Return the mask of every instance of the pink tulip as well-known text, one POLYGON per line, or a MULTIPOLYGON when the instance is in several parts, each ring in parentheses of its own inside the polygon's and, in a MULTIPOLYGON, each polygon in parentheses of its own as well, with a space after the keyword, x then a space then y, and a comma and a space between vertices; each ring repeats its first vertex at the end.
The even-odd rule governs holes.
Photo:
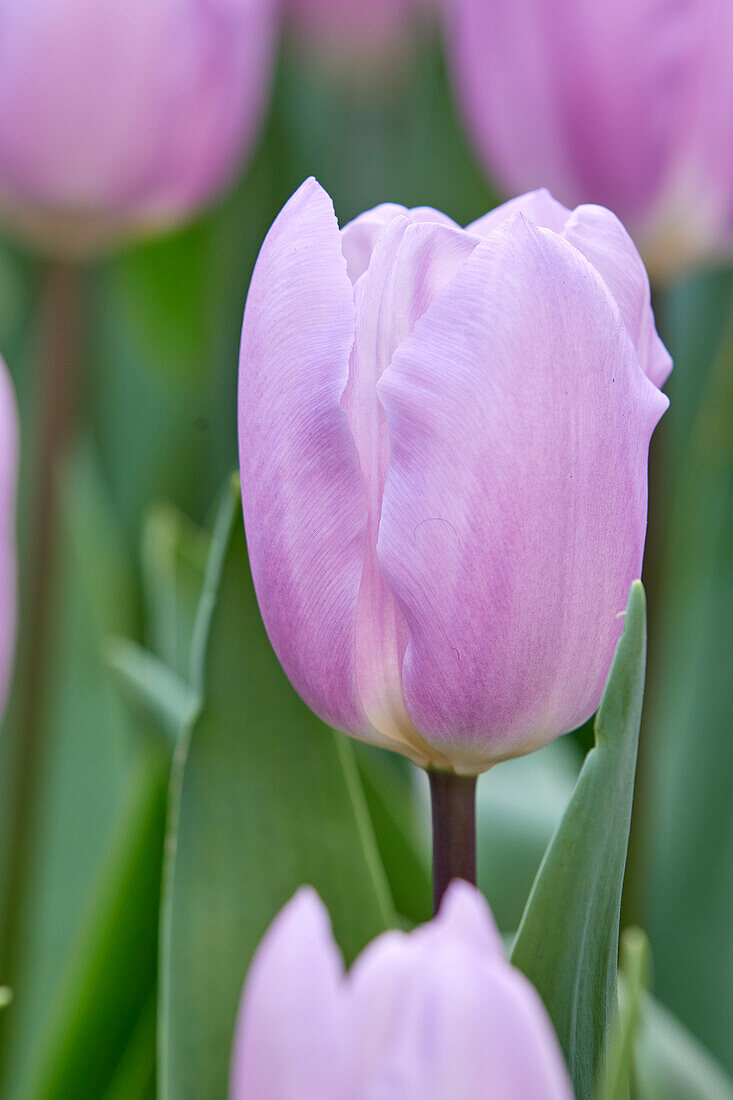
POLYGON ((438 211, 382 205, 339 230, 330 199, 314 180, 308 180, 286 204, 267 236, 254 271, 246 305, 240 360, 239 435, 244 514, 254 584, 269 637, 294 688, 324 721, 365 741, 394 749, 423 765, 475 775, 502 759, 523 754, 582 724, 598 705, 620 631, 630 584, 641 572, 647 510, 647 466, 650 435, 668 403, 659 390, 672 364, 654 329, 647 272, 617 217, 601 207, 584 206, 571 213, 545 192, 530 194, 494 211, 464 230, 438 211))
POLYGON ((492 915, 478 891, 458 880, 449 887, 437 918, 409 934, 388 931, 366 948, 347 976, 330 928, 328 914, 314 891, 303 887, 273 922, 254 957, 242 999, 236 1033, 230 1093, 233 1100, 529 1100, 570 1100, 573 1094, 558 1044, 540 997, 525 977, 507 963, 492 915))
POLYGON ((0 210, 8 223, 46 248, 83 252, 125 233, 148 231, 174 223, 213 198, 228 181, 251 146, 263 112, 269 79, 275 26, 276 0, 5 0, 0 7, 0 210))
POLYGON ((729 0, 458 0, 448 0, 449 26, 455 80, 470 135, 486 166, 508 192, 546 185, 566 203, 601 202, 615 210, 630 228, 657 274, 671 274, 702 258, 733 249, 733 5, 729 0))
POLYGON ((0 717, 6 697, 14 652, 16 608, 15 547, 15 501, 18 455, 18 429, 15 399, 11 379, 4 363, 0 358, 0 717))
POLYGON ((286 12, 296 42, 316 51, 327 60, 340 60, 352 66, 362 61, 369 65, 404 55, 405 48, 419 26, 421 18, 433 0, 326 0, 286 0, 286 12))

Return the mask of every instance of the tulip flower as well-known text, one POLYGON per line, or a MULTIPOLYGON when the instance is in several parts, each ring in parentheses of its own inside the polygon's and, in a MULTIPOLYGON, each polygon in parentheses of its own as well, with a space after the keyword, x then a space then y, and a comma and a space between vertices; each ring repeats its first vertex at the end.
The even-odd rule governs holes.
POLYGON ((14 650, 16 585, 15 580, 15 500, 18 454, 18 430, 16 406, 12 384, 5 363, 0 358, 0 717, 2 713, 8 687, 14 650))
POLYGON ((372 58, 392 53, 396 45, 402 44, 409 35, 422 9, 426 7, 427 0, 363 0, 287 0, 286 8, 295 37, 318 48, 321 53, 353 57, 360 54, 372 58))
POLYGON ((347 975, 332 935, 327 912, 313 890, 303 888, 276 918, 258 949, 248 975, 237 1023, 230 1091, 233 1100, 455 1100, 570 1100, 572 1092, 560 1049, 543 1004, 529 981, 506 961, 494 920, 480 893, 465 883, 456 880, 447 892, 438 917, 410 934, 386 932, 366 948, 347 975))
POLYGON ((83 253, 125 234, 154 230, 175 223, 213 198, 226 183, 252 144, 263 111, 271 67, 276 0, 7 0, 0 10, 0 211, 6 223, 45 249, 83 253))
POLYGON ((659 389, 672 364, 655 331, 647 275, 635 247, 614 214, 592 205, 570 212, 542 191, 513 201, 463 230, 439 211, 382 205, 339 230, 330 198, 313 179, 294 194, 274 223, 258 257, 246 304, 240 356, 239 443, 245 526, 256 593, 270 640, 295 690, 325 722, 363 740, 395 750, 432 769, 474 776, 500 760, 524 754, 581 725, 597 708, 621 630, 630 583, 640 576, 646 527, 648 446, 652 432, 668 402, 659 389))
POLYGON ((671 274, 706 257, 733 250, 733 7, 728 0, 684 0, 675 4, 653 0, 521 0, 450 0, 448 21, 454 79, 470 135, 488 170, 508 192, 546 185, 565 203, 601 202, 613 209, 630 229, 657 275, 671 274))

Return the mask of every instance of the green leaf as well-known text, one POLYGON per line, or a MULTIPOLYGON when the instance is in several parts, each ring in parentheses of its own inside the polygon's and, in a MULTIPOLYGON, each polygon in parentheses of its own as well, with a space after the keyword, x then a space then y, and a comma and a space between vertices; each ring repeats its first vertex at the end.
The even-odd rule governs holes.
MULTIPOLYGON (((634 1068, 635 1087, 635 1100, 733 1100, 733 1081, 713 1057, 671 1013, 647 994, 642 996, 641 1026, 639 1030, 634 1068)), ((619 990, 622 1006, 627 992, 622 983, 619 990)))
POLYGON ((540 866, 513 948, 512 961, 530 978, 545 1002, 566 1057, 578 1100, 590 1098, 598 1075, 608 1023, 612 1015, 616 993, 619 914, 628 839, 643 692, 646 646, 645 594, 640 582, 634 582, 630 591, 625 624, 595 724, 596 744, 587 756, 568 807, 540 866))
POLYGON ((621 974, 626 994, 620 1007, 608 1048, 606 1062, 598 1093, 598 1100, 624 1100, 628 1097, 634 1059, 634 1050, 640 1023, 643 998, 648 977, 650 961, 648 939, 639 928, 630 928, 624 932, 621 944, 621 974))
POLYGON ((412 924, 430 920, 432 913, 432 885, 430 863, 428 808, 417 783, 425 783, 424 775, 407 762, 391 753, 356 742, 354 748, 361 780, 375 833, 380 855, 397 911, 412 924))
POLYGON ((49 1018, 46 1034, 34 1052, 33 1070, 21 1095, 29 1100, 97 1100, 108 1086, 154 989, 158 946, 158 900, 161 880, 168 757, 147 748, 140 752, 129 783, 124 809, 65 977, 49 1018))
POLYGON ((111 638, 106 645, 108 663, 117 676, 122 690, 133 705, 142 709, 146 724, 162 729, 171 743, 175 744, 182 732, 189 727, 199 704, 198 694, 181 677, 156 656, 133 641, 125 638, 111 638))
MULTIPOLYGON (((95 454, 89 446, 80 446, 61 475, 62 492, 55 561, 56 612, 49 632, 47 673, 44 678, 40 735, 42 747, 34 808, 34 828, 25 838, 28 893, 22 912, 22 935, 11 981, 14 1003, 2 1014, 7 1043, 0 1060, 7 1090, 14 1096, 37 1060, 37 1044, 55 1000, 117 822, 133 757, 129 741, 130 723, 103 657, 103 642, 108 633, 134 631, 136 603, 131 569, 95 454)), ((16 719, 12 710, 7 716, 8 726, 16 719)))
POLYGON ((477 790, 477 832, 478 884, 488 899, 499 928, 505 933, 513 933, 518 927, 535 877, 545 852, 566 808, 580 769, 580 754, 570 738, 561 738, 542 749, 515 760, 508 760, 479 778, 477 790))
POLYGON ((192 682, 201 688, 202 709, 188 737, 180 743, 176 768, 164 911, 160 1032, 162 1096, 169 1100, 219 1100, 225 1096, 235 1013, 249 961, 269 922, 303 882, 315 886, 330 910, 337 938, 349 959, 395 919, 348 741, 323 727, 291 689, 269 645, 261 623, 249 572, 237 485, 228 488, 214 534, 192 653, 192 682))

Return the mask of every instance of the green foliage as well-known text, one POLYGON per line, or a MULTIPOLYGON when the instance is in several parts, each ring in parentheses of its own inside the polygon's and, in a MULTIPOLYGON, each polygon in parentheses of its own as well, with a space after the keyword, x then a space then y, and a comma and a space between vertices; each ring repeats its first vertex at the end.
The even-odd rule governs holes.
POLYGON ((395 919, 348 741, 324 728, 293 692, 264 636, 249 573, 237 486, 227 489, 214 536, 193 644, 192 681, 201 692, 201 709, 176 758, 165 903, 160 1021, 161 1087, 165 1100, 217 1100, 225 1095, 234 1018, 248 963, 269 922, 300 885, 307 881, 318 890, 330 911, 336 935, 349 958, 395 919))
POLYGON ((596 744, 586 758, 570 802, 538 872, 513 948, 512 961, 524 971, 539 991, 549 1011, 569 1066, 578 1100, 589 1098, 596 1082, 615 999, 620 905, 630 821, 643 690, 646 648, 645 598, 641 582, 634 582, 630 592, 624 628, 595 724, 596 744))

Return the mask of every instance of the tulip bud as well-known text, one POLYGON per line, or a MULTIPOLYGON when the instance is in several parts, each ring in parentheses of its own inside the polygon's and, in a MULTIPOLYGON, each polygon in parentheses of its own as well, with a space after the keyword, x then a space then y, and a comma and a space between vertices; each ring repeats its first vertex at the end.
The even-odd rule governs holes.
POLYGON ((361 1100, 379 1097, 421 1100, 571 1100, 572 1091, 559 1046, 541 1000, 529 981, 504 959, 501 939, 482 895, 467 884, 456 880, 447 892, 438 917, 410 934, 387 932, 371 943, 346 976, 325 909, 312 889, 303 888, 276 918, 260 945, 250 969, 239 1012, 233 1060, 230 1094, 233 1100, 361 1100))
POLYGON ((76 255, 91 252, 119 237, 161 229, 179 221, 210 200, 224 186, 251 145, 263 111, 269 77, 275 25, 275 0, 5 0, 0 11, 0 213, 8 225, 43 249, 76 255))
POLYGON ((5 703, 14 651, 16 611, 15 542, 15 502, 18 456, 18 430, 16 404, 11 379, 4 363, 0 358, 0 717, 5 703))
POLYGON ((652 0, 521 0, 450 0, 449 31, 454 79, 470 135, 488 170, 509 193, 547 184, 564 203, 601 202, 613 209, 630 228, 655 276, 669 275, 702 260, 733 252, 733 7, 728 0, 682 0, 676 4, 652 0))
POLYGON ((306 703, 328 723, 365 741, 397 750, 424 766, 476 775, 497 761, 529 752, 584 723, 598 705, 620 631, 630 583, 640 575, 646 527, 648 446, 668 400, 658 391, 672 364, 655 331, 647 275, 635 247, 614 214, 591 205, 570 212, 542 191, 514 200, 463 230, 439 211, 382 205, 339 230, 330 199, 311 179, 286 204, 267 236, 254 271, 245 310, 240 359, 239 436, 244 515, 253 579, 265 625, 285 672, 306 703))

